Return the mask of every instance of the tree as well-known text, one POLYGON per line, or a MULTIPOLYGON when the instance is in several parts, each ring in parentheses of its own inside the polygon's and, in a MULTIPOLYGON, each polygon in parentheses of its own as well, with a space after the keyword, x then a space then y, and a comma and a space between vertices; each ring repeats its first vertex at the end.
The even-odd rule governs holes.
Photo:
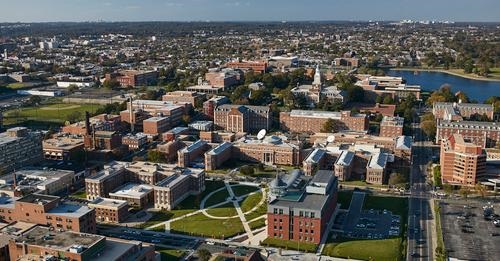
POLYGON ((445 183, 444 185, 443 183, 443 189, 447 194, 451 194, 453 191, 453 186, 449 184, 445 183))
POLYGON ((240 173, 241 173, 246 176, 250 176, 254 175, 255 171, 254 172, 254 167, 248 165, 244 165, 240 167, 240 173))
POLYGON ((82 117, 82 113, 78 111, 74 111, 70 113, 66 116, 66 120, 72 123, 79 121, 82 117))
POLYGON ((42 100, 40 96, 34 95, 32 96, 30 96, 28 100, 28 103, 33 106, 40 104, 42 100))
POLYGON ((463 185, 459 191, 459 193, 463 198, 467 199, 468 197, 471 193, 471 191, 469 187, 464 185, 464 187, 463 185))
POLYGON ((107 89, 114 89, 120 87, 120 83, 115 79, 109 79, 111 80, 106 79, 103 83, 103 85, 102 86, 107 89))
POLYGON ((363 102, 364 98, 364 90, 362 87, 353 85, 349 85, 351 86, 347 87, 347 95, 348 101, 353 102, 363 102))
POLYGON ((394 104, 394 100, 391 95, 386 95, 383 99, 383 104, 394 104))
POLYGON ((480 183, 476 183, 475 188, 475 189, 482 198, 484 198, 486 195, 487 194, 485 186, 480 183))
POLYGON ((182 121, 184 125, 188 125, 191 121, 191 116, 187 114, 184 114, 182 117, 182 121))
POLYGON ((321 128, 321 132, 326 133, 333 133, 338 132, 341 128, 341 123, 340 121, 329 118, 322 126, 321 128))
POLYGON ((67 89, 70 93, 73 93, 79 89, 79 87, 75 84, 70 84, 67 89))
POLYGON ((399 173, 391 173, 390 178, 389 176, 389 180, 388 184, 393 186, 395 185, 399 185, 407 183, 407 179, 403 174, 399 173))
POLYGON ((422 121, 420 125, 420 126, 422 130, 427 136, 431 138, 435 137, 436 133, 436 121, 433 114, 431 113, 427 113, 422 117, 422 121))
POLYGON ((156 163, 165 163, 166 161, 165 155, 161 152, 157 150, 149 150, 147 154, 147 158, 149 162, 150 161, 156 163))
POLYGON ((199 260, 204 261, 209 261, 212 256, 212 254, 207 249, 201 248, 203 249, 199 249, 198 248, 197 253, 199 260))

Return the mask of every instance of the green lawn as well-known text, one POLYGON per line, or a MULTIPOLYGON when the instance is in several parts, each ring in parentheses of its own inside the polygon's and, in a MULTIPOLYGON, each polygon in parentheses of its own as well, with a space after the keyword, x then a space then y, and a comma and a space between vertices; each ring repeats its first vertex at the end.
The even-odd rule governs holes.
POLYGON ((245 195, 258 190, 258 187, 252 186, 240 185, 236 185, 231 187, 234 193, 234 195, 238 197, 241 196, 245 195))
MULTIPOLYGON (((171 219, 176 218, 195 211, 199 210, 201 201, 206 195, 212 191, 224 186, 224 183, 221 181, 206 181, 205 183, 206 189, 199 195, 192 195, 188 197, 175 207, 174 210, 168 211, 164 210, 156 212, 153 212, 153 215, 151 219, 137 226, 139 228, 144 228, 152 226, 171 219)), ((163 230, 163 228, 160 229, 163 230)))
POLYGON ((267 205, 268 207, 267 201, 262 204, 255 210, 250 213, 248 213, 245 217, 247 221, 251 220, 266 214, 267 212, 267 205))
POLYGON ((348 209, 351 201, 353 191, 351 190, 347 190, 349 191, 339 191, 338 193, 338 197, 337 201, 340 205, 341 203, 341 209, 348 209))
POLYGON ((155 250, 159 252, 161 257, 161 260, 164 261, 168 261, 181 260, 181 259, 187 252, 183 250, 172 249, 160 247, 156 247, 155 250))
POLYGON ((262 192, 260 192, 250 195, 243 200, 240 204, 241 209, 243 213, 245 213, 255 207, 262 199, 262 192))
POLYGON ((323 250, 324 255, 346 258, 351 258, 355 259, 380 261, 401 260, 400 252, 401 238, 391 238, 393 239, 373 240, 365 240, 339 239, 334 242, 328 242, 323 250))
POLYGON ((234 208, 234 204, 232 202, 228 202, 228 203, 222 205, 215 208, 207 209, 207 213, 208 213, 211 215, 218 217, 229 217, 236 216, 237 214, 236 208, 234 208))
POLYGON ((92 115, 99 108, 103 105, 81 104, 76 104, 56 103, 58 104, 44 105, 37 107, 27 107, 19 109, 7 110, 4 115, 5 124, 19 124, 28 121, 50 122, 51 123, 62 124, 70 118, 67 116, 76 112, 80 114, 78 120, 83 120, 85 115, 85 111, 89 111, 92 115))
POLYGON ((317 245, 312 243, 308 243, 302 242, 298 243, 297 241, 282 240, 273 238, 266 238, 262 243, 262 245, 272 247, 280 248, 288 250, 298 250, 306 252, 315 252, 317 247, 317 245))
POLYGON ((366 181, 341 181, 340 184, 341 185, 359 186, 364 187, 368 187, 385 188, 389 186, 385 185, 371 184, 364 182, 366 181))
POLYGON ((180 220, 172 222, 170 225, 171 232, 178 233, 200 236, 218 238, 223 239, 227 238, 243 233, 245 231, 241 222, 238 217, 229 219, 225 219, 221 220, 217 219, 212 219, 208 217, 201 213, 185 218, 180 220))
POLYGON ((211 206, 222 202, 226 201, 229 196, 229 193, 226 188, 222 190, 217 192, 211 195, 205 202, 205 207, 211 206))
POLYGON ((441 223, 440 209, 439 202, 434 202, 435 219, 436 223, 437 244, 435 251, 436 257, 435 257, 437 261, 443 261, 447 260, 447 256, 443 238, 443 234, 442 230, 441 223))
POLYGON ((86 195, 87 197, 86 191, 87 190, 83 189, 81 190, 80 190, 70 195, 70 197, 78 198, 80 199, 84 199, 86 200, 87 199, 86 195))
POLYGON ((265 226, 265 220, 267 219, 263 218, 260 218, 262 219, 258 219, 250 223, 249 224, 250 228, 253 230, 260 228, 265 226))
POLYGON ((6 86, 8 88, 13 89, 17 89, 24 88, 30 86, 29 84, 18 82, 14 83, 11 83, 6 86))

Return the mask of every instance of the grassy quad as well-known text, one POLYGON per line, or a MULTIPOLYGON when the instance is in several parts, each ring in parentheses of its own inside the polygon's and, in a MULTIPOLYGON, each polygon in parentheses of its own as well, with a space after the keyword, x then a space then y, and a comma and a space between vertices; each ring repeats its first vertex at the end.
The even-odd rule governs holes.
POLYGON ((78 113, 80 117, 80 121, 84 119, 85 111, 89 111, 91 114, 96 112, 102 105, 85 104, 77 104, 55 103, 57 104, 44 105, 36 107, 27 107, 19 109, 7 110, 4 114, 5 125, 14 124, 20 124, 24 122, 30 121, 52 123, 58 124, 62 125, 67 120, 70 114, 78 113))
POLYGON ((240 202, 240 206, 243 213, 245 213, 249 211, 259 204, 262 199, 262 192, 259 192, 248 196, 242 201, 240 202))
POLYGON ((215 208, 211 208, 206 210, 208 214, 209 214, 216 217, 232 217, 237 215, 237 211, 232 202, 228 202, 228 203, 222 205, 215 208))
POLYGON ((172 249, 160 247, 156 247, 155 250, 159 252, 162 261, 168 261, 181 260, 181 259, 187 252, 183 250, 172 249))
POLYGON ((198 214, 191 216, 172 222, 170 225, 171 232, 191 235, 223 239, 227 238, 232 237, 245 232, 243 225, 240 220, 239 217, 226 219, 213 219, 206 216, 202 213, 198 213, 198 214))
POLYGON ((254 221, 249 223, 250 228, 253 230, 260 228, 265 226, 265 220, 267 219, 263 218, 259 218, 261 219, 258 219, 254 221))
POLYGON ((205 207, 207 207, 215 205, 222 202, 226 201, 229 196, 229 193, 226 188, 225 188, 221 190, 217 192, 216 192, 209 197, 205 202, 205 207))
POLYGON ((312 243, 301 242, 299 243, 296 241, 283 240, 272 238, 266 238, 262 243, 262 245, 266 246, 279 248, 289 250, 297 250, 307 252, 315 252, 317 247, 317 245, 312 243))
POLYGON ((256 191, 260 188, 253 186, 239 185, 235 185, 231 187, 235 196, 239 197, 256 191))

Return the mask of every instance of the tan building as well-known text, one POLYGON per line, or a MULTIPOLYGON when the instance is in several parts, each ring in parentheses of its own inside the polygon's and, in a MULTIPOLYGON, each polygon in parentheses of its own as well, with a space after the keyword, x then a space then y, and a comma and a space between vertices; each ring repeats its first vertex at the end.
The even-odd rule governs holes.
MULTIPOLYGON (((241 81, 242 77, 242 73, 239 72, 232 69, 226 68, 227 69, 217 70, 212 70, 206 73, 205 76, 205 80, 212 86, 218 88, 222 88, 223 91, 228 88, 232 86, 236 85, 241 81)), ((202 85, 202 82, 199 82, 199 85, 202 85)))
POLYGON ((454 134, 461 134, 463 138, 471 142, 484 148, 493 148, 499 144, 500 138, 500 124, 496 122, 488 122, 466 121, 462 121, 454 122, 450 121, 440 120, 437 124, 436 143, 440 143, 444 139, 448 138, 454 134))
POLYGON ((88 203, 88 207, 95 209, 96 215, 96 219, 98 222, 113 223, 120 223, 124 221, 130 214, 128 210, 129 207, 127 201, 114 199, 104 198, 96 198, 93 202, 88 203))
POLYGON ((476 145, 464 139, 462 135, 458 134, 454 134, 445 139, 442 140, 441 147, 440 163, 441 169, 441 175, 443 183, 447 183, 459 185, 474 186, 478 181, 482 179, 485 174, 486 160, 486 154, 481 146, 476 145))
POLYGON ((385 183, 387 178, 386 173, 387 168, 388 156, 386 153, 375 153, 377 154, 373 154, 368 162, 366 169, 366 182, 372 184, 378 184, 380 185, 385 183))
POLYGON ((16 190, 28 193, 34 193, 52 195, 68 193, 74 183, 75 177, 74 171, 66 170, 34 169, 26 169, 18 170, 12 173, 0 176, 0 185, 9 185, 16 188, 16 190), (16 180, 14 182, 14 176, 16 180))
POLYGON ((267 69, 268 66, 266 61, 234 61, 226 64, 227 68, 246 70, 251 70, 258 73, 265 73, 267 69))
POLYGON ((156 209, 162 209, 171 210, 190 195, 197 195, 205 190, 205 173, 203 170, 195 169, 185 169, 169 176, 158 183, 154 187, 154 205, 156 209))
POLYGON ((334 173, 338 180, 342 181, 346 181, 351 179, 352 168, 353 168, 355 154, 353 152, 349 151, 342 151, 342 152, 339 156, 335 162, 334 167, 334 173))
POLYGON ((172 91, 174 92, 169 92, 162 96, 162 100, 165 101, 175 103, 181 102, 182 103, 190 103, 195 107, 201 107, 202 104, 206 98, 206 94, 205 93, 201 93, 189 91, 172 91))
POLYGON ((84 158, 79 158, 84 151, 84 144, 82 138, 75 138, 67 136, 62 136, 44 140, 42 144, 43 150, 44 159, 68 161, 72 160, 81 160, 84 158))
POLYGON ((396 117, 390 117, 384 116, 382 121, 380 124, 380 132, 379 136, 384 137, 390 137, 395 138, 393 137, 403 136, 404 118, 395 116, 396 117))
POLYGON ((39 162, 43 160, 42 141, 42 137, 41 133, 31 131, 24 127, 17 127, 6 130, 6 132, 0 133, 0 172, 4 172, 28 166, 39 162))
POLYGON ((494 116, 494 106, 491 104, 464 103, 458 102, 460 103, 440 102, 435 102, 433 105, 433 114, 436 119, 448 120, 453 121, 459 121, 464 119, 468 119, 472 116, 481 116, 486 115, 491 121, 494 116))
POLYGON ((355 85, 362 87, 365 91, 365 95, 369 98, 375 99, 376 96, 380 96, 389 95, 395 100, 403 99, 411 95, 415 96, 417 100, 420 99, 421 89, 419 85, 407 85, 402 77, 382 76, 375 76, 363 74, 359 74, 355 76, 359 79, 358 80, 355 85))
POLYGON ((201 140, 197 140, 197 141, 185 147, 177 152, 178 156, 178 166, 183 167, 188 167, 195 159, 200 157, 209 149, 208 144, 206 141, 201 140))
POLYGON ((230 132, 224 132, 204 131, 200 131, 199 136, 201 140, 204 140, 210 143, 232 142, 236 139, 236 135, 234 133, 230 132))
POLYGON ((92 201, 99 197, 105 198, 110 196, 108 194, 118 187, 126 183, 128 179, 126 171, 125 164, 117 162, 112 162, 104 166, 104 169, 93 175, 85 179, 87 200, 92 201))
POLYGON ((214 112, 214 123, 217 128, 233 132, 256 132, 262 129, 269 130, 272 122, 271 117, 271 111, 269 107, 265 106, 234 105, 224 104, 216 108, 214 112))
POLYGON ((233 147, 232 143, 228 142, 224 142, 217 146, 211 150, 205 153, 205 170, 209 170, 207 171, 218 169, 221 165, 232 157, 232 147, 233 147))
POLYGON ((268 165, 282 165, 297 166, 302 163, 301 144, 296 144, 291 142, 285 141, 280 137, 271 135, 266 137, 262 140, 253 139, 253 138, 244 137, 237 141, 233 145, 233 158, 244 161, 253 162, 259 162, 268 165))
POLYGON ((225 96, 216 96, 214 97, 213 97, 203 103, 203 111, 204 113, 209 119, 213 120, 214 118, 214 112, 215 108, 221 105, 226 104, 230 102, 229 98, 225 96))
POLYGON ((128 134, 122 137, 122 144, 127 146, 129 150, 136 150, 141 149, 145 147, 148 141, 147 137, 148 136, 143 133, 139 133, 133 134, 128 134))
POLYGON ((162 143, 157 145, 157 150, 165 155, 165 158, 170 162, 176 161, 178 159, 178 155, 177 152, 184 147, 186 147, 184 143, 178 140, 174 140, 165 142, 162 143))
POLYGON ((141 209, 149 205, 153 200, 154 195, 153 194, 153 187, 145 184, 127 183, 109 194, 109 198, 119 200, 127 201, 130 206, 141 209))
POLYGON ((367 115, 363 114, 357 114, 353 115, 350 111, 335 112, 323 111, 293 110, 290 112, 280 112, 280 123, 281 129, 285 131, 303 133, 303 132, 312 133, 316 133, 320 132, 324 124, 330 119, 336 120, 338 123, 337 125, 340 131, 346 130, 364 132, 368 130, 368 125, 369 121, 367 115))

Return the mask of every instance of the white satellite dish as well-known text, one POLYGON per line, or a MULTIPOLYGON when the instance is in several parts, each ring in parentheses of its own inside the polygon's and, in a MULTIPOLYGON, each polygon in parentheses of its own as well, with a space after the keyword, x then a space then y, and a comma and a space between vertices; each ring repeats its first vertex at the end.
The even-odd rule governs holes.
POLYGON ((267 133, 268 132, 264 129, 262 129, 258 132, 257 137, 260 141, 261 140, 264 139, 264 138, 267 133))
POLYGON ((327 137, 327 142, 330 143, 334 142, 335 140, 335 136, 331 135, 327 137))

